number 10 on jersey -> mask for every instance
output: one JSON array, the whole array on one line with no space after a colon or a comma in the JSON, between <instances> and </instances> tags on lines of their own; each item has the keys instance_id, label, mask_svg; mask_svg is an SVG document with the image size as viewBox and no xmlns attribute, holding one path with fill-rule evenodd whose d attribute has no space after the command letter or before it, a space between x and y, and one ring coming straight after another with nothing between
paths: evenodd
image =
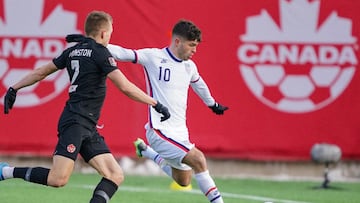
<instances>
[{"instance_id":1,"label":"number 10 on jersey","mask_svg":"<svg viewBox=\"0 0 360 203\"><path fill-rule=\"evenodd\" d=\"M164 68L160 66L159 69L159 78L157 79L162 80L163 80L167 82L170 81L170 74L171 76L170 71L170 69L168 68Z\"/></svg>"}]
</instances>

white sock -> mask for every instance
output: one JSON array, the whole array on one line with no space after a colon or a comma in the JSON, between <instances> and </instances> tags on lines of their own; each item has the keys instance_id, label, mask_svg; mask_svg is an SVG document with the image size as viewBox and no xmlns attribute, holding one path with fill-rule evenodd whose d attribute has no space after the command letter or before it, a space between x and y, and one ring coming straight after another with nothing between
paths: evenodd
<instances>
[{"instance_id":1,"label":"white sock","mask_svg":"<svg viewBox=\"0 0 360 203\"><path fill-rule=\"evenodd\" d=\"M3 167L2 174L5 180L6 179L13 178L13 175L14 167Z\"/></svg>"},{"instance_id":2,"label":"white sock","mask_svg":"<svg viewBox=\"0 0 360 203\"><path fill-rule=\"evenodd\" d=\"M150 159L154 161L169 177L172 177L172 171L171 166L167 164L165 160L154 150L149 146L147 146L147 149L141 152L142 156Z\"/></svg>"},{"instance_id":3,"label":"white sock","mask_svg":"<svg viewBox=\"0 0 360 203\"><path fill-rule=\"evenodd\" d=\"M200 173L195 174L195 178L200 189L203 193L208 199L211 203L223 203L223 200L220 193L217 188L214 182L209 173L209 171L205 171Z\"/></svg>"}]
</instances>

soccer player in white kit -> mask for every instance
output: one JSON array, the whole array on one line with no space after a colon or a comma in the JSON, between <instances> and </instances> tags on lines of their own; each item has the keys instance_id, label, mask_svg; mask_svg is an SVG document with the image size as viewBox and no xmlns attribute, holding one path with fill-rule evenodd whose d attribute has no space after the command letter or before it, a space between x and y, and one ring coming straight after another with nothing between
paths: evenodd
<instances>
[{"instance_id":1,"label":"soccer player in white kit","mask_svg":"<svg viewBox=\"0 0 360 203\"><path fill-rule=\"evenodd\" d=\"M156 48L147 48L136 50L127 49L116 45L109 44L108 48L115 59L122 61L129 61L143 65L147 81L146 80L148 94L168 107L171 116L168 120L161 122L160 115L155 112L153 108L149 108L149 121L146 125L146 136L149 146L140 138L134 142L138 156L149 158L159 165L165 173L174 179L180 186L186 186L191 183L192 173L194 169L194 176L201 190L211 203L223 203L222 197L209 173L204 154L190 142L188 129L186 123L186 115L188 91L190 85L203 102L217 114L223 114L228 108L217 103L211 94L208 87L199 74L196 64L190 58L195 54L197 45L201 42L201 32L199 28L190 21L180 20L174 27L172 33L172 39L170 45L162 49Z\"/></svg>"}]
</instances>

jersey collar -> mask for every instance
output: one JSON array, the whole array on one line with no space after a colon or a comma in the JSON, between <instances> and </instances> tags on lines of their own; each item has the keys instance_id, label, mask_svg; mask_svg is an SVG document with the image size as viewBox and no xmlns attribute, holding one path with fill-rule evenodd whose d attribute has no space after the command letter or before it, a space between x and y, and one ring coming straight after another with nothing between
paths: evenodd
<instances>
[{"instance_id":1,"label":"jersey collar","mask_svg":"<svg viewBox=\"0 0 360 203\"><path fill-rule=\"evenodd\" d=\"M174 61L178 62L182 62L183 61L177 58L177 57L173 55L169 49L169 47L166 47L166 50L167 52Z\"/></svg>"}]
</instances>

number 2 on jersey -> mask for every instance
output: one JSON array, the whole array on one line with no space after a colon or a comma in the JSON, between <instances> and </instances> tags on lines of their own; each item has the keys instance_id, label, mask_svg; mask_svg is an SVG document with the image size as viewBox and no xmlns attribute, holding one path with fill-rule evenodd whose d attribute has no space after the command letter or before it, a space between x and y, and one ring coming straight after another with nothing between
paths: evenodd
<instances>
[{"instance_id":1,"label":"number 2 on jersey","mask_svg":"<svg viewBox=\"0 0 360 203\"><path fill-rule=\"evenodd\" d=\"M69 88L69 93L74 92L75 92L78 86L79 85L75 85L74 83L76 80L79 74L80 68L79 60L71 60L71 68L74 72L74 73L71 80L71 84Z\"/></svg>"},{"instance_id":2,"label":"number 2 on jersey","mask_svg":"<svg viewBox=\"0 0 360 203\"><path fill-rule=\"evenodd\" d=\"M159 69L159 80L163 80L167 82L170 81L170 69L168 68L164 68L160 66Z\"/></svg>"}]
</instances>

